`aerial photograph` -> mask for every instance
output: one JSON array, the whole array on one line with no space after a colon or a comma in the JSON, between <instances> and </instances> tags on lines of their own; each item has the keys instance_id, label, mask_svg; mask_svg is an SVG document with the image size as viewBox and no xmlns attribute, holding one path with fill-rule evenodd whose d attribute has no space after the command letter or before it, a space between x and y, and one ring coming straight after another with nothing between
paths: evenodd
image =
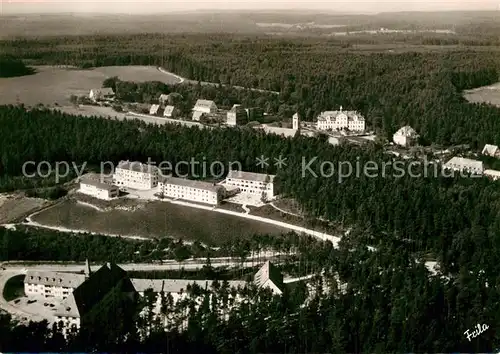
<instances>
[{"instance_id":1,"label":"aerial photograph","mask_svg":"<svg viewBox=\"0 0 500 354\"><path fill-rule=\"evenodd\" d=\"M0 353L174 353L185 354L346 353L500 353L500 2L489 0L379 0L268 1L148 0L67 1L0 0Z\"/></svg>"}]
</instances>

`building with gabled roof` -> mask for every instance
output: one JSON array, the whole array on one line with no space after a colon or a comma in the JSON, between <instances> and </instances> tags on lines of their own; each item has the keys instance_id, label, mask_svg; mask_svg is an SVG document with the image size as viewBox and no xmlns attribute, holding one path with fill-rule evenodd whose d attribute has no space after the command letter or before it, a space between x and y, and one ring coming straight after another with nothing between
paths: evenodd
<instances>
[{"instance_id":1,"label":"building with gabled roof","mask_svg":"<svg viewBox=\"0 0 500 354\"><path fill-rule=\"evenodd\" d=\"M395 144L406 147L408 147L417 142L418 136L417 132L411 127L409 126L405 126L401 128L393 135L393 140Z\"/></svg>"},{"instance_id":2,"label":"building with gabled roof","mask_svg":"<svg viewBox=\"0 0 500 354\"><path fill-rule=\"evenodd\" d=\"M263 197L267 200L271 200L275 197L274 190L274 175L263 174L257 173L240 171L236 170L230 170L224 182L225 184L239 188L242 193L245 193L257 195Z\"/></svg>"},{"instance_id":3,"label":"building with gabled roof","mask_svg":"<svg viewBox=\"0 0 500 354\"><path fill-rule=\"evenodd\" d=\"M482 155L494 157L500 157L500 151L498 147L499 146L494 145L486 144L483 149L482 151Z\"/></svg>"},{"instance_id":4,"label":"building with gabled roof","mask_svg":"<svg viewBox=\"0 0 500 354\"><path fill-rule=\"evenodd\" d=\"M193 106L193 111L195 111L205 113L213 113L217 111L217 107L213 100L208 100L198 99L194 107Z\"/></svg>"},{"instance_id":5,"label":"building with gabled roof","mask_svg":"<svg viewBox=\"0 0 500 354\"><path fill-rule=\"evenodd\" d=\"M247 123L248 123L248 113L241 105L237 104L235 104L231 109L231 110L227 112L227 116L226 123L229 126L234 126L243 125Z\"/></svg>"},{"instance_id":6,"label":"building with gabled roof","mask_svg":"<svg viewBox=\"0 0 500 354\"><path fill-rule=\"evenodd\" d=\"M85 280L85 275L81 274L66 273L62 272L42 271L32 271L28 270L24 280L24 290L27 297L35 297L48 298L52 297L62 299L64 299L68 297L76 287L80 286Z\"/></svg>"},{"instance_id":7,"label":"building with gabled roof","mask_svg":"<svg viewBox=\"0 0 500 354\"><path fill-rule=\"evenodd\" d=\"M113 98L115 94L112 88L98 88L94 89L91 89L89 94L89 98L93 100L94 102L96 101Z\"/></svg>"},{"instance_id":8,"label":"building with gabled roof","mask_svg":"<svg viewBox=\"0 0 500 354\"><path fill-rule=\"evenodd\" d=\"M284 290L283 276L277 267L268 260L259 270L254 277L254 282L258 287L265 288L269 288L275 294L281 295Z\"/></svg>"},{"instance_id":9,"label":"building with gabled roof","mask_svg":"<svg viewBox=\"0 0 500 354\"><path fill-rule=\"evenodd\" d=\"M89 314L113 289L119 286L119 292L124 293L135 294L135 290L126 272L114 263L107 263L95 272L89 275L87 279L77 287L73 291L61 304L55 311L56 321L63 324L66 334L68 329L72 332L77 331L85 322L85 316Z\"/></svg>"},{"instance_id":10,"label":"building with gabled roof","mask_svg":"<svg viewBox=\"0 0 500 354\"><path fill-rule=\"evenodd\" d=\"M176 106L171 105L167 105L164 110L164 114L163 112L164 117L171 118L175 118L178 116L178 112L179 112L177 108L174 107Z\"/></svg>"},{"instance_id":11,"label":"building with gabled roof","mask_svg":"<svg viewBox=\"0 0 500 354\"><path fill-rule=\"evenodd\" d=\"M347 129L351 131L365 131L365 120L363 116L359 113L355 111L343 111L342 105L339 111L327 111L323 112L318 116L317 121L317 130L336 130Z\"/></svg>"},{"instance_id":12,"label":"building with gabled roof","mask_svg":"<svg viewBox=\"0 0 500 354\"><path fill-rule=\"evenodd\" d=\"M168 104L170 100L170 95L168 94L161 94L158 99L159 104L162 105Z\"/></svg>"},{"instance_id":13,"label":"building with gabled roof","mask_svg":"<svg viewBox=\"0 0 500 354\"><path fill-rule=\"evenodd\" d=\"M484 171L484 176L485 176L495 181L499 179L500 179L500 171L488 169L487 169L485 170Z\"/></svg>"},{"instance_id":14,"label":"building with gabled roof","mask_svg":"<svg viewBox=\"0 0 500 354\"><path fill-rule=\"evenodd\" d=\"M224 191L224 187L213 183L206 182L173 177L167 177L160 179L158 185L159 192L162 196L176 199L180 199L214 205L218 205L222 200L225 194Z\"/></svg>"},{"instance_id":15,"label":"building with gabled roof","mask_svg":"<svg viewBox=\"0 0 500 354\"><path fill-rule=\"evenodd\" d=\"M124 161L120 161L113 174L113 183L119 187L123 187L141 190L148 190L158 187L159 171L158 167L138 162Z\"/></svg>"},{"instance_id":16,"label":"building with gabled roof","mask_svg":"<svg viewBox=\"0 0 500 354\"><path fill-rule=\"evenodd\" d=\"M460 157L454 157L443 165L445 169L457 171L465 171L472 174L483 174L484 170L484 167L481 161Z\"/></svg>"},{"instance_id":17,"label":"building with gabled roof","mask_svg":"<svg viewBox=\"0 0 500 354\"><path fill-rule=\"evenodd\" d=\"M159 113L160 109L160 105L158 104L152 104L150 108L149 113L151 115L157 115Z\"/></svg>"},{"instance_id":18,"label":"building with gabled roof","mask_svg":"<svg viewBox=\"0 0 500 354\"><path fill-rule=\"evenodd\" d=\"M101 175L89 173L80 177L79 182L79 187L78 192L94 197L99 199L108 200L115 198L119 196L119 188L111 183L107 182Z\"/></svg>"}]
</instances>

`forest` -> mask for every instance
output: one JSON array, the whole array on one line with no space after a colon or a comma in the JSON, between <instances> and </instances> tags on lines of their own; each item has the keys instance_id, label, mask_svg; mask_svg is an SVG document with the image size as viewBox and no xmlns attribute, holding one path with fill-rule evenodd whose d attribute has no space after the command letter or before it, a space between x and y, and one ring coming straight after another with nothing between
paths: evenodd
<instances>
[{"instance_id":1,"label":"forest","mask_svg":"<svg viewBox=\"0 0 500 354\"><path fill-rule=\"evenodd\" d=\"M343 48L343 44L334 39L304 38L277 38L253 35L208 34L139 34L116 36L86 36L43 38L38 40L20 39L0 42L0 50L23 60L30 65L40 64L73 65L85 68L114 65L158 65L192 80L243 86L280 92L278 108L291 112L299 111L306 120L313 120L320 111L336 109L341 105L347 110L358 110L366 117L368 127L389 137L402 126L408 124L415 128L427 143L450 145L468 143L475 147L488 143L500 145L499 108L483 105L467 103L462 96L461 90L496 83L500 66L500 52L490 45L477 49L458 46L451 49L444 49L440 46L411 49L394 53L374 44L370 49Z\"/></svg>"},{"instance_id":2,"label":"forest","mask_svg":"<svg viewBox=\"0 0 500 354\"><path fill-rule=\"evenodd\" d=\"M318 173L320 162L394 162L376 142L362 148L350 145L331 146L324 138L283 138L246 129L217 129L212 131L173 125L149 126L142 122L81 118L48 109L0 106L0 190L32 188L33 184L20 177L24 161L66 161L96 165L103 161L135 160L144 161L202 161L241 162L244 170L277 174L276 185L282 195L298 201L310 219L321 217L350 232L343 237L338 251L326 242L300 248L300 263L314 262L312 269L324 269L324 278L331 290L319 291L307 305L298 309L288 295L275 299L254 289L240 290L245 297L266 299L229 312L227 321L216 320L209 309L226 308L218 302L210 303L208 296L201 309L190 311L185 333L155 328L143 339L136 335L147 325L138 320L118 326L112 333L88 333L65 344L55 330L45 330L42 325L16 326L6 317L0 317L0 351L71 351L251 353L266 352L492 352L500 347L500 296L500 182L464 176L430 175L426 177L394 176L394 166L372 178L364 175L344 178L340 184L338 169L328 178L302 174L302 160L318 159L311 169ZM498 82L500 52L459 49L397 53L356 51L341 47L338 42L314 39L280 39L246 36L188 34L75 37L0 42L0 49L30 64L69 64L85 67L108 65L158 65L191 79L280 91L278 110L298 111L309 121L320 111L341 106L363 112L370 127L388 137L401 126L411 124L429 144L471 144L474 149L486 143L500 144L499 108L465 102L460 90ZM25 237L11 231L2 234L2 259L25 255L40 259L44 253L65 259L56 246L59 239L52 233L39 242L31 232ZM73 245L63 243L70 254L79 260L96 248L123 249L123 255L149 259L157 244L135 256L138 245L122 245L120 240L89 239L95 247L81 240ZM255 158L261 156L287 156L287 166L282 169L255 167ZM488 324L489 330L469 342L463 332L479 323ZM195 300L191 299L175 308L165 308L167 312L184 316ZM439 274L432 276L423 264L427 260L439 261ZM260 242L237 246L235 250L256 250ZM178 252L179 258L196 253L192 250ZM110 255L102 249L96 258L103 259ZM412 161L400 161L407 168ZM235 252L245 257L248 252Z\"/></svg>"},{"instance_id":3,"label":"forest","mask_svg":"<svg viewBox=\"0 0 500 354\"><path fill-rule=\"evenodd\" d=\"M31 68L26 66L23 61L18 59L11 56L0 55L0 78L5 77L11 77L27 75L31 74L35 71Z\"/></svg>"}]
</instances>

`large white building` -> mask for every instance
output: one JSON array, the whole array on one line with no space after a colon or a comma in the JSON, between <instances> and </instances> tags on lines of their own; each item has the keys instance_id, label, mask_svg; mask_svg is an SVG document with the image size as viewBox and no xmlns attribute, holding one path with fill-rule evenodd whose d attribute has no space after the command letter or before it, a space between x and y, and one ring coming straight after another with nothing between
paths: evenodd
<instances>
[{"instance_id":1,"label":"large white building","mask_svg":"<svg viewBox=\"0 0 500 354\"><path fill-rule=\"evenodd\" d=\"M100 88L96 89L91 89L88 97L94 101L104 100L113 98L115 94L112 88Z\"/></svg>"},{"instance_id":2,"label":"large white building","mask_svg":"<svg viewBox=\"0 0 500 354\"><path fill-rule=\"evenodd\" d=\"M159 193L166 197L204 203L214 205L218 205L224 196L224 189L222 186L207 182L191 180L173 177L167 177L159 180L158 189Z\"/></svg>"},{"instance_id":3,"label":"large white building","mask_svg":"<svg viewBox=\"0 0 500 354\"><path fill-rule=\"evenodd\" d=\"M82 318L104 299L108 293L120 283L123 292L144 296L146 291L152 291L156 298L156 302L161 302L160 293L171 295L174 303L187 296L189 292L189 287L196 285L203 289L210 290L214 284L215 280L154 279L130 279L123 269L112 263L107 263L92 272L87 260L83 274L65 273L45 271L44 272L28 271L24 281L26 295L33 299L42 299L53 297L61 300L60 306L56 307L54 313L54 321L63 325L63 331L65 335L69 332L77 331L81 325ZM276 295L282 294L285 286L281 272L271 262L267 261L254 276L254 283L261 288L268 288ZM244 287L247 283L243 281L228 281L229 287L234 288ZM220 285L223 281L218 281Z\"/></svg>"},{"instance_id":4,"label":"large white building","mask_svg":"<svg viewBox=\"0 0 500 354\"><path fill-rule=\"evenodd\" d=\"M460 157L454 157L443 165L445 169L457 171L464 171L473 174L483 174L484 170L483 162L479 161Z\"/></svg>"},{"instance_id":5,"label":"large white building","mask_svg":"<svg viewBox=\"0 0 500 354\"><path fill-rule=\"evenodd\" d=\"M24 289L26 297L45 298L52 298L65 299L72 293L74 289L81 285L85 281L86 275L60 272L42 271L32 271L28 270L24 280Z\"/></svg>"},{"instance_id":6,"label":"large white building","mask_svg":"<svg viewBox=\"0 0 500 354\"><path fill-rule=\"evenodd\" d=\"M103 178L103 177L97 174L88 174L80 177L80 186L78 192L94 197L99 199L108 200L115 198L119 196L119 188L111 183L106 183Z\"/></svg>"},{"instance_id":7,"label":"large white building","mask_svg":"<svg viewBox=\"0 0 500 354\"><path fill-rule=\"evenodd\" d=\"M327 111L323 112L318 116L317 123L317 130L338 130L347 129L351 131L365 131L365 120L362 115L355 111L343 111L341 106L339 111Z\"/></svg>"},{"instance_id":8,"label":"large white building","mask_svg":"<svg viewBox=\"0 0 500 354\"><path fill-rule=\"evenodd\" d=\"M267 200L272 200L274 197L274 175L261 174L257 173L247 172L234 170L230 170L228 174L224 183L230 186L238 187L242 193L252 194L264 197Z\"/></svg>"},{"instance_id":9,"label":"large white building","mask_svg":"<svg viewBox=\"0 0 500 354\"><path fill-rule=\"evenodd\" d=\"M217 107L214 101L209 100L205 100L199 99L193 108L193 111L205 113L213 113L217 111Z\"/></svg>"},{"instance_id":10,"label":"large white building","mask_svg":"<svg viewBox=\"0 0 500 354\"><path fill-rule=\"evenodd\" d=\"M393 139L394 143L401 146L408 147L416 143L418 136L417 132L411 127L410 126L406 126L401 128L393 135Z\"/></svg>"},{"instance_id":11,"label":"large white building","mask_svg":"<svg viewBox=\"0 0 500 354\"><path fill-rule=\"evenodd\" d=\"M151 165L143 164L139 162L121 161L116 168L113 177L113 183L122 189L123 187L140 190L147 190L155 188L158 186L159 175L159 171L157 167Z\"/></svg>"}]
</instances>

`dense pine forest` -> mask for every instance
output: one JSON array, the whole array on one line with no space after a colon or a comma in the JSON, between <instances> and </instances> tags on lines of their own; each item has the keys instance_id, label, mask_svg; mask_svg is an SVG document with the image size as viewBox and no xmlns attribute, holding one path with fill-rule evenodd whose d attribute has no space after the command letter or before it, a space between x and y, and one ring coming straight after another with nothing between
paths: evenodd
<instances>
[{"instance_id":1,"label":"dense pine forest","mask_svg":"<svg viewBox=\"0 0 500 354\"><path fill-rule=\"evenodd\" d=\"M280 91L280 105L292 108L286 111L298 110L307 120L313 120L320 111L337 108L341 105L346 109L357 109L365 115L369 126L389 137L403 125L410 124L430 143L452 144L469 143L475 146L487 143L500 144L499 123L500 109L487 106L469 104L462 98L461 90L496 83L500 66L500 53L490 46L479 49L429 47L422 50L410 48L406 51L395 53L373 46L368 49L343 48L344 44L338 41L313 38L285 39L256 36L186 34L182 35L145 34L137 35L51 38L36 40L24 39L0 42L0 50L34 64L65 64L87 67L115 65L160 65L188 79Z\"/></svg>"},{"instance_id":2,"label":"dense pine forest","mask_svg":"<svg viewBox=\"0 0 500 354\"><path fill-rule=\"evenodd\" d=\"M125 159L175 163L192 160L223 163L240 162L244 170L277 174L277 187L281 194L298 201L310 219L321 217L350 232L342 240L338 251L329 243L308 239L301 247L261 238L249 244L228 245L220 252L243 258L264 245L298 252L301 263L311 264L314 270L322 269L330 290L319 291L307 305L298 308L291 293L277 299L251 288L239 291L250 300L259 297L267 301L248 302L239 310L228 310L228 321L219 321L210 313L226 305L208 299L195 311L192 299L174 308L166 306L164 311L189 317L183 334L171 328L167 333L130 315L134 323L120 323L113 332L86 331L66 344L55 329L46 331L43 325L17 326L6 317L0 317L0 351L84 351L212 353L301 352L490 352L500 347L500 276L500 182L464 176L444 176L436 172L420 178L397 174L393 161L376 142L363 148L349 145L332 146L323 138L283 138L246 129L217 129L212 131L171 125L149 126L139 121L120 121L72 116L46 109L0 106L0 191L55 185L53 179L40 180L21 178L24 161L65 161L98 166L101 162ZM500 108L467 103L462 97L462 90L498 82L500 52L488 48L478 51L461 48L392 53L382 50L362 51L335 40L297 39L223 35L153 35L73 37L0 42L0 50L30 64L65 64L86 67L113 65L159 65L189 79L279 91L279 97L242 91L223 99L224 88L158 88L167 92L206 94L228 106L240 99L285 117L298 110L306 120L313 120L319 111L340 107L362 111L370 127L388 137L401 126L409 123L421 134L425 143L451 144L466 143L476 148L485 143L500 144ZM29 230L1 232L1 260L23 257L36 260L49 256L61 260L87 258L89 250L107 249L96 253L96 260L106 260L117 248L124 252L111 258L119 262L128 257L136 261L156 259L155 248L171 247L168 255L181 260L193 255L204 256L208 252L195 246L185 247L162 240L140 243L94 237L79 237L76 242L60 241L61 234ZM303 171L303 161L317 160L310 168L318 174L322 162L339 162L388 164L373 177L362 174L340 179L336 168L328 179ZM287 167L258 169L254 160L260 156L287 157ZM148 102L156 92L153 86L128 84L132 97ZM479 324L488 324L489 330L469 342L463 333ZM440 273L432 276L423 264L426 260L439 261ZM138 334L149 326L150 333L141 339ZM225 299L225 290L218 290L216 299ZM407 172L412 161L399 161ZM422 172L423 166L413 166L414 173ZM115 306L124 306L118 295Z\"/></svg>"}]
</instances>

